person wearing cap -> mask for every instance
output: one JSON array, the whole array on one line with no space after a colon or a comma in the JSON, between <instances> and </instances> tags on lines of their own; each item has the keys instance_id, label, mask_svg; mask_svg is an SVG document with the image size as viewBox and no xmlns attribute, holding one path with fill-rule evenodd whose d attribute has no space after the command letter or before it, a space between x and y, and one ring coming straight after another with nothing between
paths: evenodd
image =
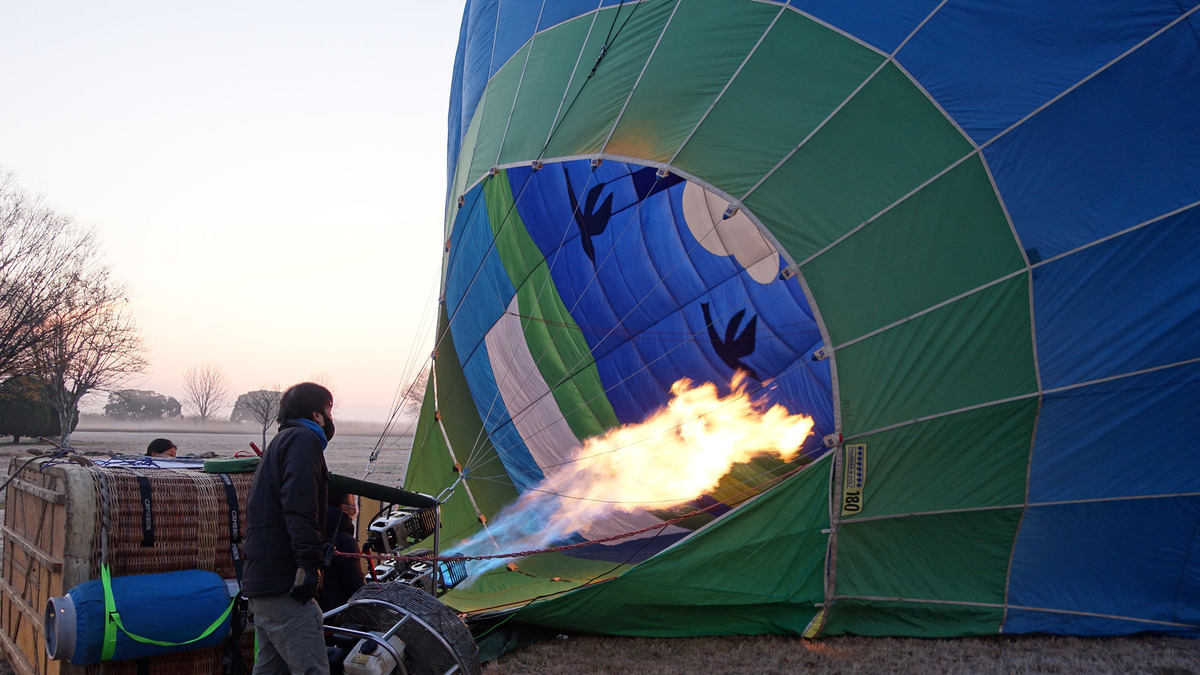
<instances>
[{"instance_id":1,"label":"person wearing cap","mask_svg":"<svg viewBox=\"0 0 1200 675\"><path fill-rule=\"evenodd\" d=\"M177 447L173 442L165 438L156 438L147 446L146 456L153 458L175 458L177 454Z\"/></svg>"}]
</instances>

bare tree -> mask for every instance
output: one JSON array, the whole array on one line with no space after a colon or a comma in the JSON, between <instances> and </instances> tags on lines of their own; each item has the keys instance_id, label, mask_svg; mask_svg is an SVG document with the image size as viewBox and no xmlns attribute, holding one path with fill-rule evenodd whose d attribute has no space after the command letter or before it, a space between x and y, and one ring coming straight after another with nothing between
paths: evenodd
<instances>
[{"instance_id":1,"label":"bare tree","mask_svg":"<svg viewBox=\"0 0 1200 675\"><path fill-rule=\"evenodd\" d=\"M323 386L330 391L333 397L334 403L335 417L339 399L337 386L335 384L333 375L327 371L320 371L312 373L306 381L315 383Z\"/></svg>"},{"instance_id":2,"label":"bare tree","mask_svg":"<svg viewBox=\"0 0 1200 675\"><path fill-rule=\"evenodd\" d=\"M70 313L63 304L81 284L81 280L96 264L97 255L92 232L76 225L72 219L45 206L40 198L32 198L19 188L11 174L0 172L0 377L32 372L34 349L55 314Z\"/></svg>"},{"instance_id":3,"label":"bare tree","mask_svg":"<svg viewBox=\"0 0 1200 675\"><path fill-rule=\"evenodd\" d=\"M401 413L414 415L418 414L423 404L430 377L430 368L424 368L417 374L403 392L402 397L398 405L398 411Z\"/></svg>"},{"instance_id":4,"label":"bare tree","mask_svg":"<svg viewBox=\"0 0 1200 675\"><path fill-rule=\"evenodd\" d=\"M263 449L266 447L266 436L268 428L276 419L282 393L277 386L252 391L239 396L231 414L231 421L239 422L244 421L254 421L260 424L262 432Z\"/></svg>"},{"instance_id":5,"label":"bare tree","mask_svg":"<svg viewBox=\"0 0 1200 675\"><path fill-rule=\"evenodd\" d=\"M228 404L231 392L226 376L218 366L211 364L200 366L194 366L185 371L183 387L183 404L201 423L216 417Z\"/></svg>"},{"instance_id":6,"label":"bare tree","mask_svg":"<svg viewBox=\"0 0 1200 675\"><path fill-rule=\"evenodd\" d=\"M115 389L145 368L144 348L139 331L128 309L123 287L110 281L107 267L95 265L76 280L76 285L62 298L60 306L41 327L42 335L33 351L36 373L47 382L49 402L58 414L62 431L62 443L68 446L80 401L94 391Z\"/></svg>"}]
</instances>

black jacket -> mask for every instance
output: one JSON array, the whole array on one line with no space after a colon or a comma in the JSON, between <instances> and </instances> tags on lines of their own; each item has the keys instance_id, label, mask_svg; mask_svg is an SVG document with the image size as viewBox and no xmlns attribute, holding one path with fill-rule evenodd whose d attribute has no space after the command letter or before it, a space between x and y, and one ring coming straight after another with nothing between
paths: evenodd
<instances>
[{"instance_id":1,"label":"black jacket","mask_svg":"<svg viewBox=\"0 0 1200 675\"><path fill-rule=\"evenodd\" d=\"M363 571L360 559L335 555L330 565L325 572L322 588L317 598L322 611L327 612L348 602L351 595L365 584ZM353 520L339 507L330 506L327 511L327 524L326 537L332 534L335 548L338 552L359 554L361 550L355 535Z\"/></svg>"},{"instance_id":2,"label":"black jacket","mask_svg":"<svg viewBox=\"0 0 1200 675\"><path fill-rule=\"evenodd\" d=\"M265 452L252 482L246 506L246 533L242 548L245 560L242 587L245 597L258 597L275 595L289 591L294 584L296 569L301 564L315 570L320 567L324 537L329 475L320 439L316 432L295 420L289 420L282 425Z\"/></svg>"}]
</instances>

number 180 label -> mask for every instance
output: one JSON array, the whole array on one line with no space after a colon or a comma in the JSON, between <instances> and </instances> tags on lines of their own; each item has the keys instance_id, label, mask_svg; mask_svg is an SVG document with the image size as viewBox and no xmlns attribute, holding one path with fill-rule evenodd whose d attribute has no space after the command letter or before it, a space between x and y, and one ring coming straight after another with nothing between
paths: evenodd
<instances>
[{"instance_id":1,"label":"number 180 label","mask_svg":"<svg viewBox=\"0 0 1200 675\"><path fill-rule=\"evenodd\" d=\"M863 491L866 474L866 444L851 444L844 447L845 459L843 470L843 494L841 516L854 515L861 512L864 504Z\"/></svg>"}]
</instances>

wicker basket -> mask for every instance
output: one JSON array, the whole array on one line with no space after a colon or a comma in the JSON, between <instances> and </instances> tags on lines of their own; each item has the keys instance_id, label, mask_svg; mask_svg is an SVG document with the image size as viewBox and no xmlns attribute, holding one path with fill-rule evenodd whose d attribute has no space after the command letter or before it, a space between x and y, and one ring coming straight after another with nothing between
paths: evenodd
<instances>
[{"instance_id":1,"label":"wicker basket","mask_svg":"<svg viewBox=\"0 0 1200 675\"><path fill-rule=\"evenodd\" d=\"M210 570L229 580L236 576L231 550L232 521L223 477L193 469L158 468L137 463L106 462L104 466L37 458L22 468L29 456L13 459L7 474L20 470L8 487L5 514L0 609L0 642L15 671L23 675L89 673L210 675L221 673L226 651L222 646L183 652L137 661L115 661L84 667L47 659L41 622L46 601L98 576L101 559L107 560L113 577L194 569ZM244 505L253 474L230 474L238 505ZM247 668L253 663L253 634L245 633L239 644ZM238 507L237 532L243 531L244 516Z\"/></svg>"}]
</instances>

